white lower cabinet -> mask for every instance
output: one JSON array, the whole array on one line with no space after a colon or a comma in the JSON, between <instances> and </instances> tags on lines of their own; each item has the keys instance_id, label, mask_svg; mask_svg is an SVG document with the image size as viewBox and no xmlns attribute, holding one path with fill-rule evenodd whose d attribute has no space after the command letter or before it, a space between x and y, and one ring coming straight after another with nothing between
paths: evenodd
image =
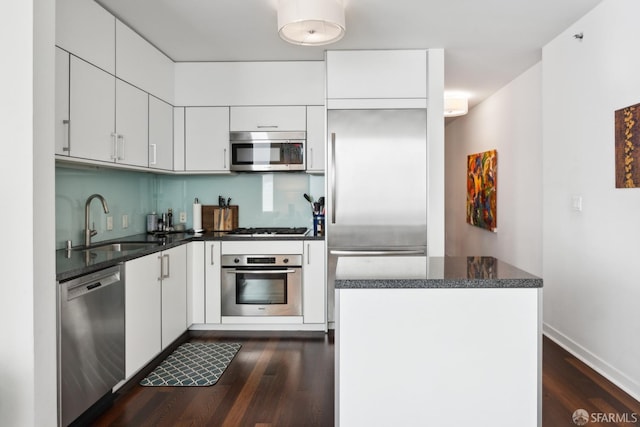
<instances>
[{"instance_id":1,"label":"white lower cabinet","mask_svg":"<svg viewBox=\"0 0 640 427\"><path fill-rule=\"evenodd\" d=\"M181 335L187 328L187 254L185 244L177 247L161 252L162 296L162 347L165 348Z\"/></svg>"},{"instance_id":2,"label":"white lower cabinet","mask_svg":"<svg viewBox=\"0 0 640 427\"><path fill-rule=\"evenodd\" d=\"M304 323L325 323L326 316L325 297L326 293L325 278L325 245L324 241L318 240L309 240L304 242L303 275L303 315Z\"/></svg>"},{"instance_id":3,"label":"white lower cabinet","mask_svg":"<svg viewBox=\"0 0 640 427\"><path fill-rule=\"evenodd\" d=\"M132 260L125 263L125 332L126 336L125 377L129 378L156 356L187 329L187 250L185 244L171 249Z\"/></svg>"},{"instance_id":4,"label":"white lower cabinet","mask_svg":"<svg viewBox=\"0 0 640 427\"><path fill-rule=\"evenodd\" d=\"M158 260L155 254L125 262L125 347L126 351L125 362L125 377L129 378L161 351L161 287L157 277Z\"/></svg>"},{"instance_id":5,"label":"white lower cabinet","mask_svg":"<svg viewBox=\"0 0 640 427\"><path fill-rule=\"evenodd\" d=\"M204 291L205 297L205 322L209 324L219 324L221 321L221 268L220 264L221 256L221 242L217 241L204 242L205 246L204 268L205 276L205 287Z\"/></svg>"}]
</instances>

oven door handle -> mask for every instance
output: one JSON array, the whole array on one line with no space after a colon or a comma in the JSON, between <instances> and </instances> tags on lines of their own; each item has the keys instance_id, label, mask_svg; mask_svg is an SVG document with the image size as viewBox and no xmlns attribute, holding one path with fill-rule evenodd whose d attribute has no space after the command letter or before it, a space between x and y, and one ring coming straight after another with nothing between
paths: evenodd
<instances>
[{"instance_id":1,"label":"oven door handle","mask_svg":"<svg viewBox=\"0 0 640 427\"><path fill-rule=\"evenodd\" d=\"M229 274L275 274L289 273L293 273L297 272L293 269L287 269L285 270L227 270L225 271Z\"/></svg>"}]
</instances>

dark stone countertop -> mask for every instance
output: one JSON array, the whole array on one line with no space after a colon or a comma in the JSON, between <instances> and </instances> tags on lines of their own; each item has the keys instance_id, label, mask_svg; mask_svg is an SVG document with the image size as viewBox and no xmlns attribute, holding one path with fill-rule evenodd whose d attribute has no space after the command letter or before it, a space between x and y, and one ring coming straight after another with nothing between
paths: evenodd
<instances>
[{"instance_id":1,"label":"dark stone countertop","mask_svg":"<svg viewBox=\"0 0 640 427\"><path fill-rule=\"evenodd\" d=\"M464 257L342 257L338 259L335 285L335 289L401 289L424 288L540 288L544 285L542 279L495 258L482 256Z\"/></svg>"},{"instance_id":2,"label":"dark stone countertop","mask_svg":"<svg viewBox=\"0 0 640 427\"><path fill-rule=\"evenodd\" d=\"M156 235L143 233L106 241L93 242L92 247L104 244L123 242L144 242L155 243L148 247L125 251L97 251L85 250L81 247L74 248L70 251L63 249L56 250L56 281L63 281L99 270L146 255L165 250L193 241L249 241L300 240L324 240L323 236L304 235L300 236L266 237L245 237L229 234L225 232L209 232L200 234L180 233L172 233L164 235Z\"/></svg>"}]
</instances>

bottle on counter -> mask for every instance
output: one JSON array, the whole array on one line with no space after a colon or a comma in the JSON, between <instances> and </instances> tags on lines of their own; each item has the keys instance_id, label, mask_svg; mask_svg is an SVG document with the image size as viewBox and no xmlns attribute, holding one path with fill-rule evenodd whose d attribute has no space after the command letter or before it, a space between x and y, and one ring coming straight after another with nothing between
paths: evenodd
<instances>
[{"instance_id":1,"label":"bottle on counter","mask_svg":"<svg viewBox=\"0 0 640 427\"><path fill-rule=\"evenodd\" d=\"M172 230L173 228L173 215L172 210L170 207L168 210L167 216L166 229L168 230Z\"/></svg>"}]
</instances>

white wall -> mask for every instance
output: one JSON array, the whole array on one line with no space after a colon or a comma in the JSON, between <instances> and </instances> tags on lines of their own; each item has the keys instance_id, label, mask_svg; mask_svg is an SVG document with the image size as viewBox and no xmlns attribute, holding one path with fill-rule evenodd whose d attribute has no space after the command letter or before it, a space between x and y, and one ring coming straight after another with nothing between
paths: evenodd
<instances>
[{"instance_id":1,"label":"white wall","mask_svg":"<svg viewBox=\"0 0 640 427\"><path fill-rule=\"evenodd\" d=\"M3 273L0 306L0 336L2 340L0 351L0 426L56 426L55 307L54 215L50 208L54 205L53 115L54 103L54 0L24 0L17 2L4 2L0 4L0 15L7 17L0 28L0 43L5 65L0 72L0 92L4 96L0 107L0 121L3 161L0 170L0 222L3 226L3 250L0 259L0 268Z\"/></svg>"},{"instance_id":2,"label":"white wall","mask_svg":"<svg viewBox=\"0 0 640 427\"><path fill-rule=\"evenodd\" d=\"M543 251L544 281L544 331L640 400L640 282L637 268L640 256L640 189L616 189L614 161L614 111L640 102L640 57L637 53L639 2L635 0L606 0L543 48L543 184L544 188L543 207L544 238ZM582 196L583 212L572 211L572 196ZM585 35L582 41L576 40L573 35L581 32Z\"/></svg>"},{"instance_id":3,"label":"white wall","mask_svg":"<svg viewBox=\"0 0 640 427\"><path fill-rule=\"evenodd\" d=\"M446 255L490 255L537 275L542 274L542 212L541 117L541 65L537 64L473 109L465 116L456 119L447 125L445 130L446 210ZM493 233L466 223L466 176L468 155L496 148L498 159L497 184L497 232Z\"/></svg>"}]
</instances>

